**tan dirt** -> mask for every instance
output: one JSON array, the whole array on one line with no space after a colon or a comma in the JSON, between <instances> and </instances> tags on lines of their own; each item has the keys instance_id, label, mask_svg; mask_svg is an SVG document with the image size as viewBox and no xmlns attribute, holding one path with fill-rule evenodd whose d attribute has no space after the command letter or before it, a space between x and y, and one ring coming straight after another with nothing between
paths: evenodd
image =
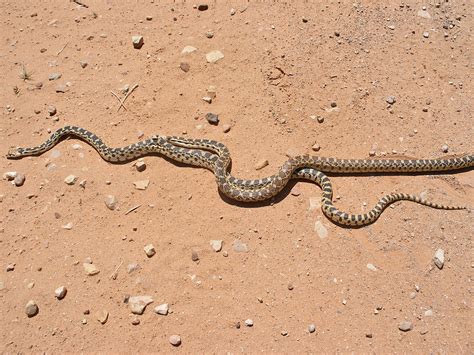
<instances>
[{"instance_id":1,"label":"tan dirt","mask_svg":"<svg viewBox=\"0 0 474 355\"><path fill-rule=\"evenodd\" d=\"M0 225L0 350L4 352L180 351L191 352L433 352L472 353L472 239L474 222L469 211L441 211L402 201L387 209L375 224L359 229L340 228L327 220L318 208L310 210L309 199L320 199L320 188L308 183L296 183L297 197L286 190L271 203L239 206L219 195L212 173L203 169L185 167L158 157L145 157L146 171L138 172L132 164L107 164L88 144L71 138L41 156L12 161L0 157L1 173L14 170L27 176L21 188L1 180ZM49 138L49 132L68 124L88 128L114 147L138 141L138 132L216 139L229 146L233 159L232 174L246 179L272 175L287 158L286 153L308 153L339 158L367 158L372 149L378 158L395 154L427 158L474 152L472 106L472 3L461 1L425 1L426 13L416 1L358 2L238 2L210 1L208 11L193 9L193 2L83 0L88 9L70 1L5 1L1 3L0 98L1 107L0 150L2 157L10 146L35 146ZM354 213L366 212L383 194L395 191L417 194L424 192L431 201L458 205L474 206L474 171L446 175L388 176L332 176L338 208ZM154 300L140 317L133 315L124 300L125 295L150 295ZM123 99L120 87L138 84L121 109L111 90ZM447 253L444 268L440 271L432 261L438 247ZM82 264L88 256L101 273L87 277ZM28 319L24 308L30 299L37 302L40 313ZM225 57L214 64L206 63L206 53L219 49ZM216 97L210 105L201 99L210 85L216 86ZM154 314L153 307L168 302L172 313L166 316ZM209 111L220 115L219 126L211 126L204 117ZM106 208L105 196L116 195L118 202L116 210ZM211 239L223 240L223 251L214 253L209 244ZM247 244L248 253L233 251L234 239ZM182 345L175 349L167 339L173 334L181 335ZM57 300L53 292L62 285L69 290L63 300ZM327 238L320 238L314 228L318 220L327 230ZM397 328L405 319L413 323L413 330L404 333ZM142 49L132 47L132 35L144 36ZM151 180L146 190L136 190L133 181ZM157 253L148 259L143 248L151 242ZM22 64L31 75L30 81L19 78ZM180 53L187 44L198 49L187 56ZM140 263L141 269L127 274L129 263ZM265 158L270 164L259 171L253 166ZM63 179L72 174L79 180L68 186ZM50 73L62 73L59 80L48 81ZM49 105L57 107L57 115L49 117ZM316 324L316 333L308 334L308 324ZM385 100L391 95L397 100L391 107ZM54 92L59 84L67 88L65 93ZM109 312L105 325L96 320ZM245 327L245 319L253 319L253 327ZM311 149L316 142L322 148L317 153ZM225 123L232 126L228 133L222 132ZM6 272L7 265L15 263L15 270ZM323 124L310 116L324 116ZM61 227L72 222L70 231Z\"/></svg>"}]
</instances>

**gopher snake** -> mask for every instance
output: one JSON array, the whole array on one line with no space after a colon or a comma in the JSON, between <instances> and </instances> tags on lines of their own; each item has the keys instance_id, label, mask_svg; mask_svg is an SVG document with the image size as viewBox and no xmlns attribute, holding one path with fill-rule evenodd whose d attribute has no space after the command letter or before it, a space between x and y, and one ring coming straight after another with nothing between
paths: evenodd
<instances>
[{"instance_id":1,"label":"gopher snake","mask_svg":"<svg viewBox=\"0 0 474 355\"><path fill-rule=\"evenodd\" d=\"M339 173L417 172L429 172L455 170L474 167L474 155L467 155L442 159L405 159L367 159L353 160L306 156L291 157L279 170L277 174L262 179L244 180L233 177L228 171L231 160L229 151L225 145L217 141L202 139L192 139L170 136L153 136L148 139L120 148L108 148L101 139L91 132L79 127L66 126L55 131L48 140L36 147L29 148L11 147L6 158L20 158L26 156L41 154L56 145L62 137L70 135L78 137L87 142L96 149L103 159L110 162L125 162L150 153L159 153L173 160L192 165L206 168L214 172L219 190L231 199L245 202L266 200L276 195L286 186L290 179L298 178L313 181L321 187L323 192L321 208L324 214L335 223L350 226L360 226L373 223L387 206L395 201L406 200L435 208L448 210L465 209L464 207L442 205L423 200L416 196L400 193L393 193L382 197L372 210L363 214L349 214L338 210L332 203L332 188L329 178L322 172Z\"/></svg>"}]
</instances>

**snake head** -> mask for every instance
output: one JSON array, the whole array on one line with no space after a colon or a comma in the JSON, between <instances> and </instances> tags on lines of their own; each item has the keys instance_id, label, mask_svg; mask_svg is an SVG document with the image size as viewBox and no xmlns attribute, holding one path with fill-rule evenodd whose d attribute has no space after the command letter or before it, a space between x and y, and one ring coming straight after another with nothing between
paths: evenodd
<instances>
[{"instance_id":1,"label":"snake head","mask_svg":"<svg viewBox=\"0 0 474 355\"><path fill-rule=\"evenodd\" d=\"M23 155L19 147L15 147L13 146L11 147L10 147L7 154L6 153L6 158L9 159L17 159L23 156Z\"/></svg>"}]
</instances>

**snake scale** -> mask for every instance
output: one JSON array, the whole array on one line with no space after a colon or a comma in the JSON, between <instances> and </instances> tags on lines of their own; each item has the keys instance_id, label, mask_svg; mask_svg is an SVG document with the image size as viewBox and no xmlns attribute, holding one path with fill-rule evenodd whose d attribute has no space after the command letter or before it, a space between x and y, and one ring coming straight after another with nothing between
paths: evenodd
<instances>
[{"instance_id":1,"label":"snake scale","mask_svg":"<svg viewBox=\"0 0 474 355\"><path fill-rule=\"evenodd\" d=\"M370 224L377 220L387 206L395 201L406 200L435 208L450 210L465 209L465 207L442 205L424 200L416 196L402 193L393 193L382 197L372 210L363 214L348 214L337 209L332 202L332 188L330 180L324 173L398 173L450 171L474 167L474 155L469 154L458 157L435 159L339 159L309 156L297 156L286 161L276 174L262 179L246 180L236 178L229 173L229 166L231 162L230 152L224 144L216 141L204 139L190 139L181 137L156 135L142 141L120 148L110 148L98 137L88 130L74 126L66 126L57 130L41 145L31 148L11 147L6 157L12 159L41 154L53 147L65 136L75 136L87 142L108 162L125 162L150 153L157 153L179 162L209 169L214 173L219 190L231 199L246 202L267 200L278 194L286 186L290 179L304 179L312 181L322 188L322 200L321 207L324 214L335 223L348 226L360 226Z\"/></svg>"}]
</instances>

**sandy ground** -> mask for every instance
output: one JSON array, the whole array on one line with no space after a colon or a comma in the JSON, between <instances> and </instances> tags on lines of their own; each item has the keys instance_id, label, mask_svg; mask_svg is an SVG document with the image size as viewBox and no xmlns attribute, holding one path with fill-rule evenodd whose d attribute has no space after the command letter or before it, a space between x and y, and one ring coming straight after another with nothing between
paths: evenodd
<instances>
[{"instance_id":1,"label":"sandy ground","mask_svg":"<svg viewBox=\"0 0 474 355\"><path fill-rule=\"evenodd\" d=\"M158 157L145 157L146 170L138 173L133 164L107 164L88 144L71 138L41 156L14 161L0 158L1 173L16 171L27 176L21 188L1 179L0 216L0 348L2 352L122 351L251 352L473 352L472 253L473 218L469 211L439 211L407 202L389 207L375 224L359 229L339 228L309 203L320 198L319 187L300 182L270 203L244 206L231 203L218 193L212 172L182 166ZM228 145L233 157L232 174L246 179L272 175L290 154L308 153L341 158L367 158L372 150L379 157L395 154L426 158L474 152L472 106L472 3L461 1L440 2L389 1L383 6L368 1L356 2L232 2L211 1L207 11L196 10L191 2L84 0L88 8L66 1L5 1L1 2L0 97L1 112L0 149L3 157L9 146L35 146L46 140L52 131L67 124L88 128L112 146L124 146L156 133L218 140ZM382 195L394 191L425 195L434 202L474 206L474 171L431 176L333 176L337 207L357 214L369 210ZM144 294L154 298L142 315L133 315L125 298ZM121 88L138 84L121 109L111 90L123 99ZM438 247L445 251L445 266L440 271L432 259ZM101 273L88 277L82 263L89 257ZM40 313L28 319L24 309L29 300L35 300ZM225 57L215 63L206 63L206 53L219 49ZM209 86L216 86L216 96L211 105L202 100ZM109 210L103 201L109 193L118 199L117 210ZM210 125L204 117L209 111L220 115L219 126ZM153 308L167 302L171 311L167 316L155 314ZM63 285L69 291L63 300L55 299L54 290ZM132 47L132 35L144 36L142 49ZM213 252L209 240L223 240L222 252ZM133 181L150 180L147 190L136 190ZM181 336L181 347L174 347L168 342L171 335ZM235 240L247 244L247 253L234 250ZM328 230L324 239L314 230L317 222ZM157 253L148 259L144 246L152 243ZM67 185L63 179L72 174L78 177L75 185ZM402 332L398 326L407 319L413 330ZM186 45L198 48L193 54L180 54ZM109 312L105 325L97 320L99 312ZM255 164L265 158L270 164L258 171ZM128 274L127 265L137 262L141 268ZM62 74L58 80L47 80L52 73ZM30 79L20 79L23 65ZM51 117L48 109L52 104L58 112ZM180 68L181 62L190 65L187 73ZM390 95L396 99L392 106L385 102ZM310 324L317 326L314 333L307 332ZM253 319L253 327L245 326L246 319ZM225 124L232 126L228 133L222 132ZM311 115L325 118L321 124Z\"/></svg>"}]
</instances>

